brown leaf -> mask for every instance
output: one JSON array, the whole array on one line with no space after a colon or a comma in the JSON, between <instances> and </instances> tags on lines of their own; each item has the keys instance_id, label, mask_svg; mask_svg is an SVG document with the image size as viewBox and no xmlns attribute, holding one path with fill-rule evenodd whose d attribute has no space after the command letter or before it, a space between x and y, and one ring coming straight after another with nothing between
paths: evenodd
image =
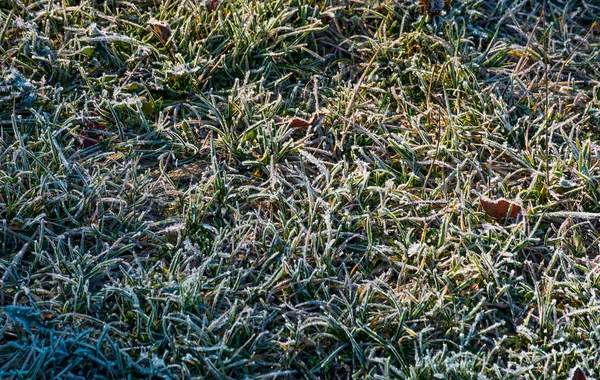
<instances>
[{"instance_id":1,"label":"brown leaf","mask_svg":"<svg viewBox=\"0 0 600 380\"><path fill-rule=\"evenodd\" d=\"M422 8L422 12L427 12L430 16L434 16L440 14L443 9L449 7L451 0L420 0Z\"/></svg>"},{"instance_id":2,"label":"brown leaf","mask_svg":"<svg viewBox=\"0 0 600 380\"><path fill-rule=\"evenodd\" d=\"M40 318L43 320L48 320L54 318L55 315L54 314L52 311L41 311L40 314Z\"/></svg>"},{"instance_id":3,"label":"brown leaf","mask_svg":"<svg viewBox=\"0 0 600 380\"><path fill-rule=\"evenodd\" d=\"M84 148L88 148L93 146L97 144L105 138L101 133L97 133L97 131L104 131L106 127L94 121L91 121L84 117L83 121L84 121L85 126L82 130L80 134L87 137L83 137L82 142Z\"/></svg>"},{"instance_id":4,"label":"brown leaf","mask_svg":"<svg viewBox=\"0 0 600 380\"><path fill-rule=\"evenodd\" d=\"M206 6L209 12L214 12L218 7L220 3L220 0L208 0L208 3L207 1Z\"/></svg>"},{"instance_id":5,"label":"brown leaf","mask_svg":"<svg viewBox=\"0 0 600 380\"><path fill-rule=\"evenodd\" d=\"M293 128L301 128L310 126L311 124L310 122L304 119L300 118L295 118L290 121L289 122L289 126Z\"/></svg>"},{"instance_id":6,"label":"brown leaf","mask_svg":"<svg viewBox=\"0 0 600 380\"><path fill-rule=\"evenodd\" d=\"M147 23L152 26L154 31L161 39L163 43L166 43L170 37L172 33L170 28L168 24L162 23L156 20L152 19Z\"/></svg>"},{"instance_id":7,"label":"brown leaf","mask_svg":"<svg viewBox=\"0 0 600 380\"><path fill-rule=\"evenodd\" d=\"M571 380L586 380L586 377L583 372L579 367L576 367L574 371L573 372Z\"/></svg>"},{"instance_id":8,"label":"brown leaf","mask_svg":"<svg viewBox=\"0 0 600 380\"><path fill-rule=\"evenodd\" d=\"M490 199L482 196L480 199L480 203L482 207L486 214L496 219L504 219L508 217L512 218L516 218L522 210L522 207L515 203L502 198L495 200Z\"/></svg>"},{"instance_id":9,"label":"brown leaf","mask_svg":"<svg viewBox=\"0 0 600 380\"><path fill-rule=\"evenodd\" d=\"M324 116L324 113L314 113L310 120L306 120L301 118L294 118L289 121L288 125L293 128L305 128L314 125L317 120L322 116Z\"/></svg>"}]
</instances>

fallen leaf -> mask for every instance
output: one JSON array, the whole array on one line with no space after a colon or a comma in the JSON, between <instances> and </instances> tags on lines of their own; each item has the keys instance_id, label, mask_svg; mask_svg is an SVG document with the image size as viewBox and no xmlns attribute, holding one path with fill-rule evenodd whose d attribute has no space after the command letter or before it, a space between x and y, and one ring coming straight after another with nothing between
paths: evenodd
<instances>
[{"instance_id":1,"label":"fallen leaf","mask_svg":"<svg viewBox=\"0 0 600 380\"><path fill-rule=\"evenodd\" d=\"M23 232L27 230L18 226L14 225L9 225L6 227L12 231L19 232Z\"/></svg>"},{"instance_id":2,"label":"fallen leaf","mask_svg":"<svg viewBox=\"0 0 600 380\"><path fill-rule=\"evenodd\" d=\"M220 0L208 0L208 3L207 1L206 6L209 12L214 12L218 7L220 3Z\"/></svg>"},{"instance_id":3,"label":"fallen leaf","mask_svg":"<svg viewBox=\"0 0 600 380\"><path fill-rule=\"evenodd\" d=\"M170 28L168 24L162 23L154 19L152 19L147 23L152 26L155 32L161 39L163 43L166 43L170 37L172 33Z\"/></svg>"},{"instance_id":4,"label":"fallen leaf","mask_svg":"<svg viewBox=\"0 0 600 380\"><path fill-rule=\"evenodd\" d=\"M289 126L295 128L301 128L310 126L311 124L310 122L304 119L300 118L294 118L289 122Z\"/></svg>"},{"instance_id":5,"label":"fallen leaf","mask_svg":"<svg viewBox=\"0 0 600 380\"><path fill-rule=\"evenodd\" d=\"M506 199L502 198L495 200L490 199L486 197L482 196L480 199L480 203L482 207L486 214L496 219L504 219L508 217L515 218L521 213L522 207L517 204Z\"/></svg>"},{"instance_id":6,"label":"fallen leaf","mask_svg":"<svg viewBox=\"0 0 600 380\"><path fill-rule=\"evenodd\" d=\"M516 319L515 322L518 325L522 325L526 322L525 321L522 317L520 317Z\"/></svg>"},{"instance_id":7,"label":"fallen leaf","mask_svg":"<svg viewBox=\"0 0 600 380\"><path fill-rule=\"evenodd\" d=\"M54 318L55 315L54 314L52 311L41 311L40 313L40 317L42 321L48 320Z\"/></svg>"},{"instance_id":8,"label":"fallen leaf","mask_svg":"<svg viewBox=\"0 0 600 380\"><path fill-rule=\"evenodd\" d=\"M430 16L434 16L440 14L443 9L450 7L451 0L420 0L422 7L422 12L427 12Z\"/></svg>"},{"instance_id":9,"label":"fallen leaf","mask_svg":"<svg viewBox=\"0 0 600 380\"><path fill-rule=\"evenodd\" d=\"M301 118L295 118L291 119L288 123L288 127L289 126L293 128L305 128L314 125L315 123L320 117L326 115L323 113L314 113L310 120L306 120Z\"/></svg>"},{"instance_id":10,"label":"fallen leaf","mask_svg":"<svg viewBox=\"0 0 600 380\"><path fill-rule=\"evenodd\" d=\"M84 117L83 120L85 126L81 133L82 136L87 136L82 138L82 143L85 149L94 146L104 139L104 137L101 133L97 133L97 131L104 131L106 127L94 121L91 121Z\"/></svg>"},{"instance_id":11,"label":"fallen leaf","mask_svg":"<svg viewBox=\"0 0 600 380\"><path fill-rule=\"evenodd\" d=\"M583 372L579 367L576 367L572 375L571 380L586 380L586 377Z\"/></svg>"}]
</instances>

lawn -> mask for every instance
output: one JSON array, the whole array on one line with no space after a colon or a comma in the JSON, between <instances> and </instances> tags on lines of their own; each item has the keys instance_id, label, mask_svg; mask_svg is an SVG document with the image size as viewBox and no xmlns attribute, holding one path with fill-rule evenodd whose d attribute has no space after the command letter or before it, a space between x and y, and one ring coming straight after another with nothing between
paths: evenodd
<instances>
[{"instance_id":1,"label":"lawn","mask_svg":"<svg viewBox=\"0 0 600 380\"><path fill-rule=\"evenodd\" d=\"M438 15L428 14L418 0L152 0L112 1L0 0L0 378L134 378L249 378L564 379L578 365L589 378L600 378L600 26L599 0L455 0Z\"/></svg>"}]
</instances>

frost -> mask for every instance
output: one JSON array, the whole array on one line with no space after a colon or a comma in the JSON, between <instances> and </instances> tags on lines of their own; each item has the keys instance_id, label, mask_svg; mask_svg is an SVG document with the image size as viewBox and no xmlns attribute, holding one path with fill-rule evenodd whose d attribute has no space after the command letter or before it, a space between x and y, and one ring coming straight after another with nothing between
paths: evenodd
<instances>
[{"instance_id":1,"label":"frost","mask_svg":"<svg viewBox=\"0 0 600 380\"><path fill-rule=\"evenodd\" d=\"M32 105L37 98L36 87L31 81L24 76L15 68L10 68L12 69L4 71L4 75L0 74L0 101L12 101L17 100L22 103L23 106L28 107Z\"/></svg>"}]
</instances>

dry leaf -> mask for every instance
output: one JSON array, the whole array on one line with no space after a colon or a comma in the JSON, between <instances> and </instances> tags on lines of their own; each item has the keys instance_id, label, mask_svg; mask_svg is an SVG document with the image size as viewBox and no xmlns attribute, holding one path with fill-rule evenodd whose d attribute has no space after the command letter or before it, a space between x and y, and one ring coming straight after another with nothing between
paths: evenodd
<instances>
[{"instance_id":1,"label":"dry leaf","mask_svg":"<svg viewBox=\"0 0 600 380\"><path fill-rule=\"evenodd\" d=\"M147 23L152 26L154 31L160 37L164 44L165 43L166 43L170 37L172 33L170 28L168 24L162 23L156 20L152 19Z\"/></svg>"},{"instance_id":2,"label":"dry leaf","mask_svg":"<svg viewBox=\"0 0 600 380\"><path fill-rule=\"evenodd\" d=\"M83 137L82 142L84 148L88 148L93 146L97 144L105 138L101 133L97 133L96 131L104 131L105 127L96 122L91 121L84 117L83 122L84 120L85 126L81 133L82 135L87 137Z\"/></svg>"},{"instance_id":3,"label":"dry leaf","mask_svg":"<svg viewBox=\"0 0 600 380\"><path fill-rule=\"evenodd\" d=\"M422 7L422 11L427 12L430 16L434 16L440 14L443 9L449 7L451 0L420 0Z\"/></svg>"},{"instance_id":4,"label":"dry leaf","mask_svg":"<svg viewBox=\"0 0 600 380\"><path fill-rule=\"evenodd\" d=\"M294 118L290 120L288 125L293 128L305 128L314 125L317 120L322 116L324 116L324 113L314 113L310 120L306 120L301 118Z\"/></svg>"},{"instance_id":5,"label":"dry leaf","mask_svg":"<svg viewBox=\"0 0 600 380\"><path fill-rule=\"evenodd\" d=\"M208 0L206 4L207 10L210 12L214 12L218 7L220 3L220 0Z\"/></svg>"},{"instance_id":6,"label":"dry leaf","mask_svg":"<svg viewBox=\"0 0 600 380\"><path fill-rule=\"evenodd\" d=\"M572 374L571 380L586 380L586 377L583 372L579 367L576 367Z\"/></svg>"},{"instance_id":7,"label":"dry leaf","mask_svg":"<svg viewBox=\"0 0 600 380\"><path fill-rule=\"evenodd\" d=\"M300 118L294 118L289 122L289 126L293 128L301 128L310 126L311 124L310 122L304 119Z\"/></svg>"},{"instance_id":8,"label":"dry leaf","mask_svg":"<svg viewBox=\"0 0 600 380\"><path fill-rule=\"evenodd\" d=\"M508 217L515 218L521 213L522 207L517 204L507 200L503 198L495 200L490 199L482 196L480 199L480 203L482 207L486 214L496 219L504 219Z\"/></svg>"},{"instance_id":9,"label":"dry leaf","mask_svg":"<svg viewBox=\"0 0 600 380\"><path fill-rule=\"evenodd\" d=\"M52 311L41 311L40 314L40 319L45 321L51 319L53 319L55 315L54 314Z\"/></svg>"}]
</instances>

